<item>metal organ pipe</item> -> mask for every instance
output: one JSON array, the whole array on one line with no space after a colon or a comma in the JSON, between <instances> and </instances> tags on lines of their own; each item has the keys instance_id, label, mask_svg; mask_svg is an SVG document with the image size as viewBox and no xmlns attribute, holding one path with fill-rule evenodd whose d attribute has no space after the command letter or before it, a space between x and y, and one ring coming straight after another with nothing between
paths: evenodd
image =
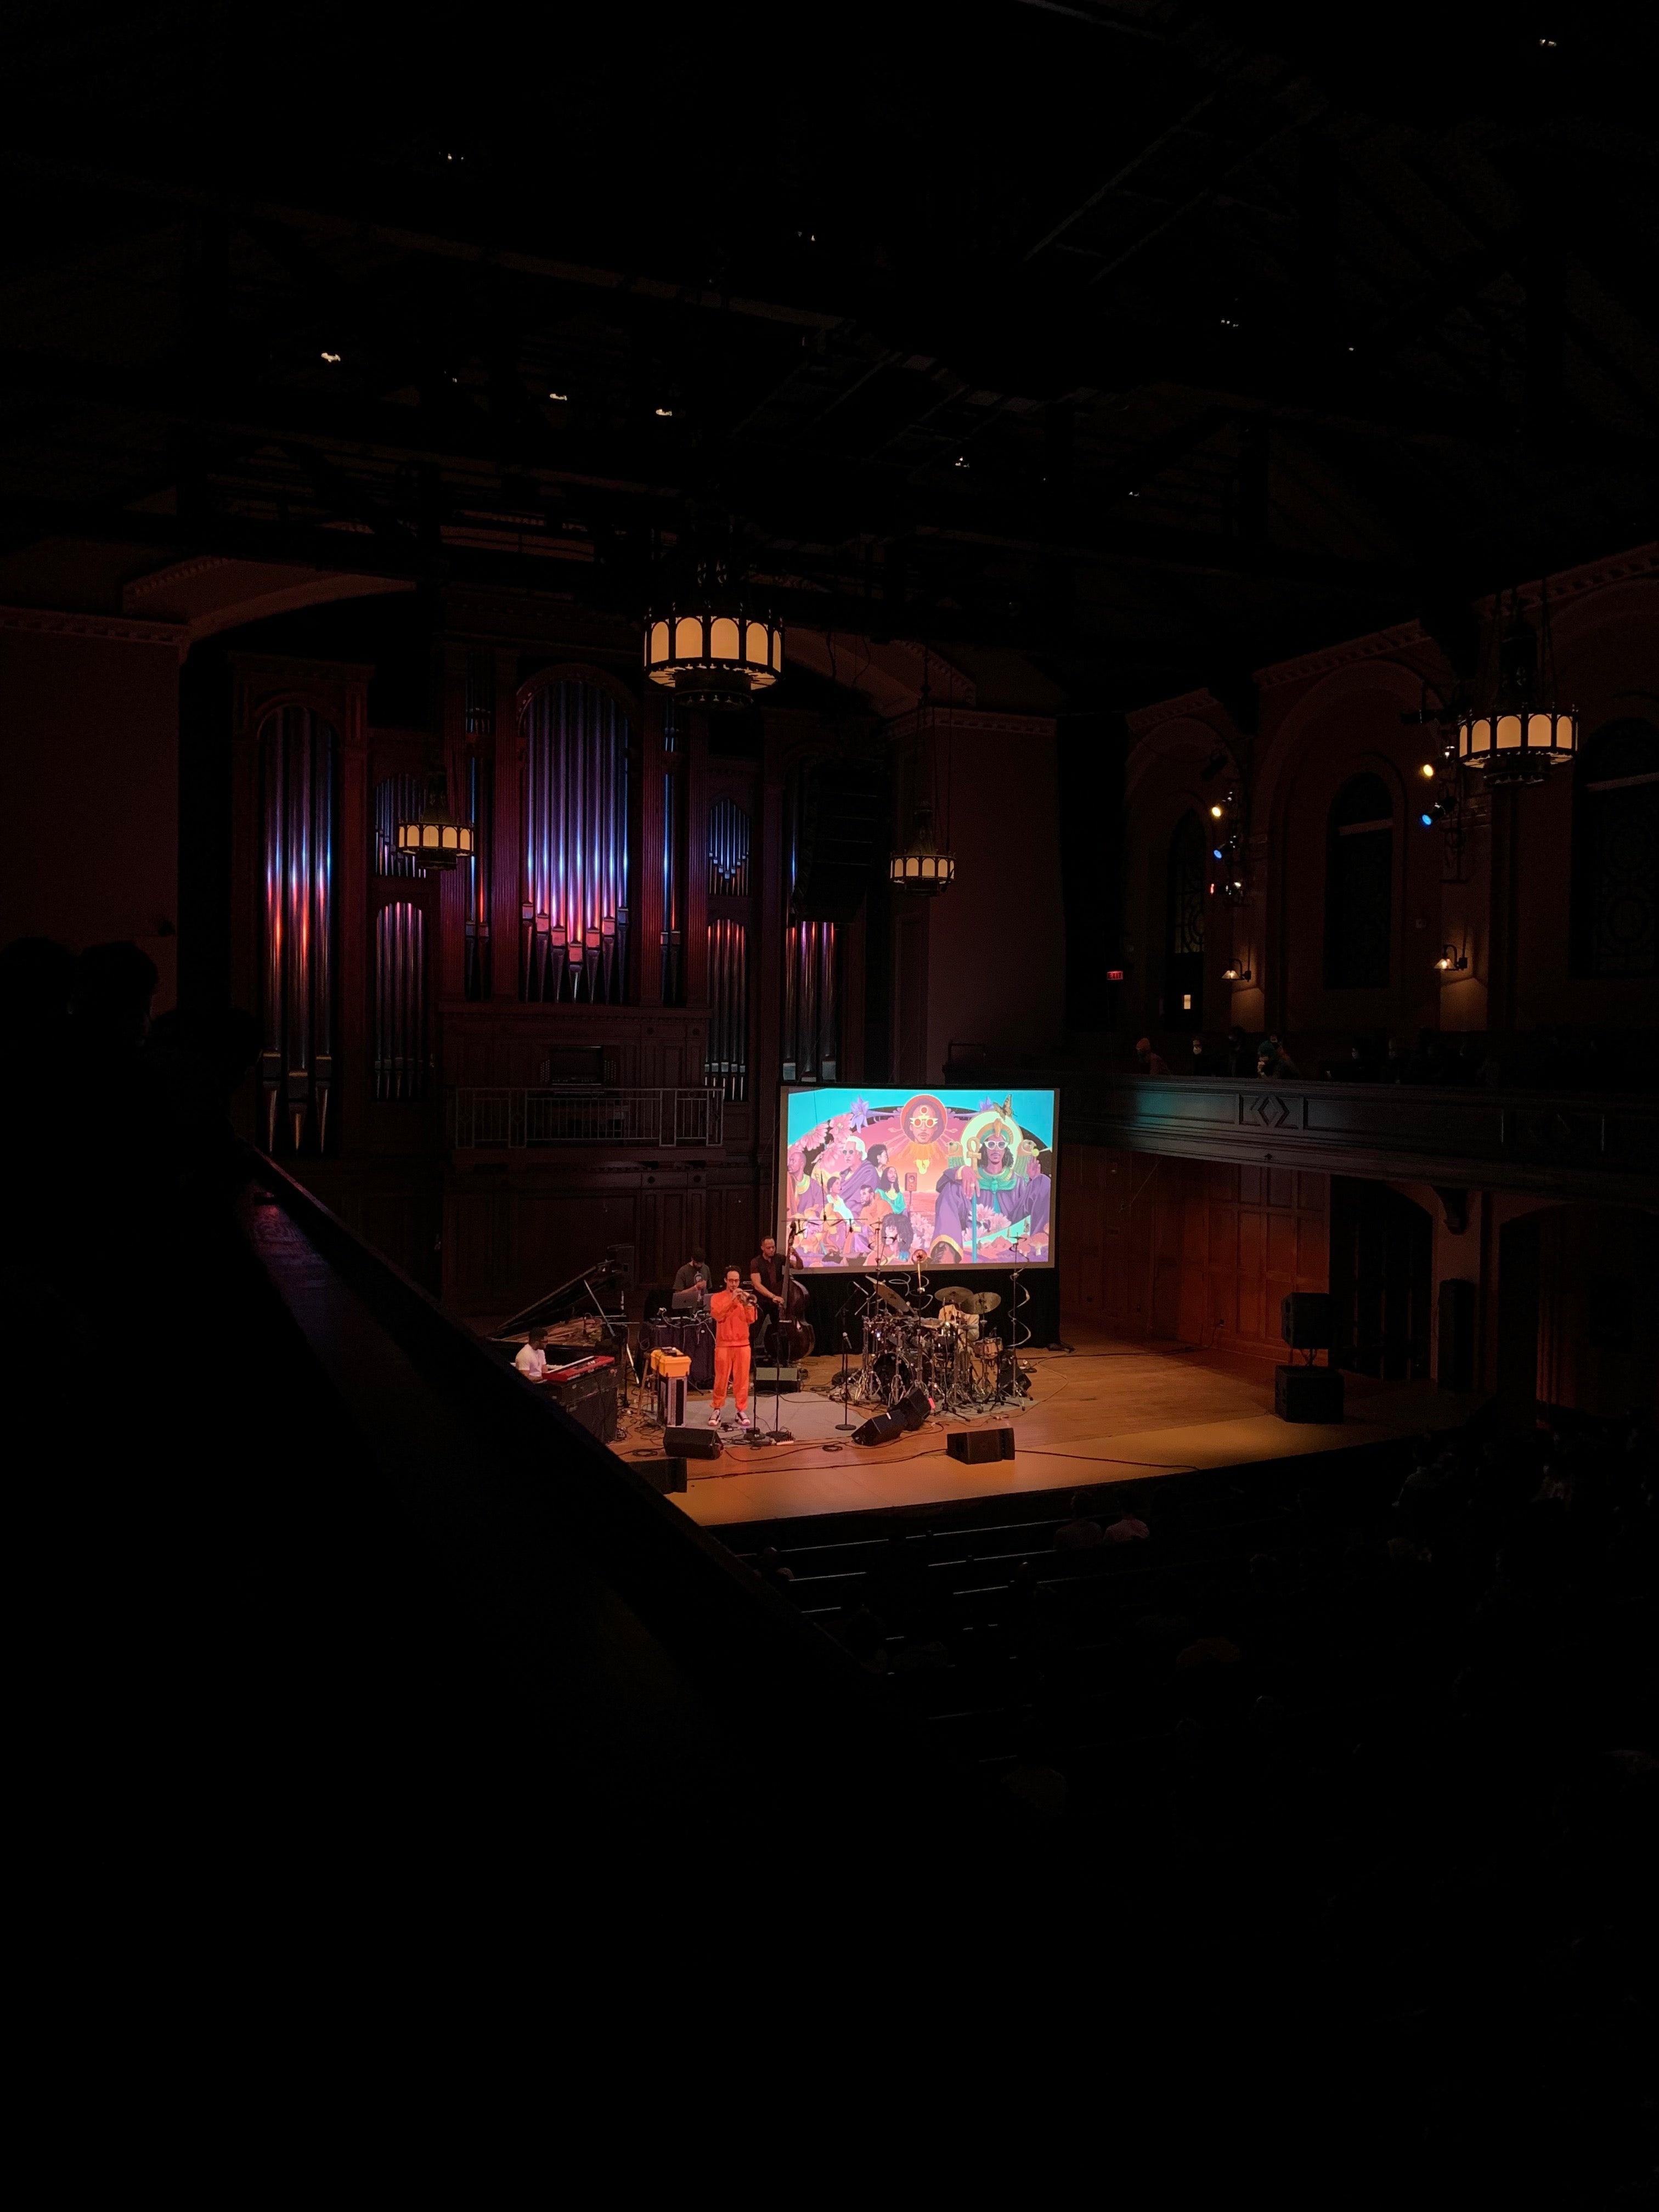
<instances>
[{"instance_id":1,"label":"metal organ pipe","mask_svg":"<svg viewBox=\"0 0 1659 2212\"><path fill-rule=\"evenodd\" d=\"M275 1150L279 1103L287 1103L286 1124L295 1150L302 1146L313 1107L318 1147L325 1145L332 1072L331 900L335 734L331 726L307 708L295 704L270 714L261 726L265 949L261 1070L267 1149Z\"/></svg>"},{"instance_id":2,"label":"metal organ pipe","mask_svg":"<svg viewBox=\"0 0 1659 2212\"><path fill-rule=\"evenodd\" d=\"M628 722L613 700L592 685L568 681L542 687L526 708L526 928L535 934L526 944L526 990L531 999L583 995L620 1000L626 985L625 949L628 908ZM555 958L554 930L561 928L575 959ZM619 957L599 959L600 950L614 934Z\"/></svg>"}]
</instances>

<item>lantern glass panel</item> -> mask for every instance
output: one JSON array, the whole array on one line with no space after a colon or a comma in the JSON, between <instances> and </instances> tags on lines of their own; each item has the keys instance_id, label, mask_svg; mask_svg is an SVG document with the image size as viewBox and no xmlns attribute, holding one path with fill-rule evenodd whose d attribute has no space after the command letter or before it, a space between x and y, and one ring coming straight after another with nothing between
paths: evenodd
<instances>
[{"instance_id":1,"label":"lantern glass panel","mask_svg":"<svg viewBox=\"0 0 1659 2212\"><path fill-rule=\"evenodd\" d=\"M710 656L717 660L735 661L740 658L738 625L731 617L717 617L711 624Z\"/></svg>"},{"instance_id":2,"label":"lantern glass panel","mask_svg":"<svg viewBox=\"0 0 1659 2212\"><path fill-rule=\"evenodd\" d=\"M1518 750L1522 744L1522 719L1518 714L1506 714L1498 717L1496 736L1498 750Z\"/></svg>"}]
</instances>

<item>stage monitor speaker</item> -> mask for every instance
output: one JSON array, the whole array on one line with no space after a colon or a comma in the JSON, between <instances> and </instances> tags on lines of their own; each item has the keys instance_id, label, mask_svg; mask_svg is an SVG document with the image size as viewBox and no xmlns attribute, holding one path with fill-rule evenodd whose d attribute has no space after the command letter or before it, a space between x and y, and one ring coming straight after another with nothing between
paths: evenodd
<instances>
[{"instance_id":1,"label":"stage monitor speaker","mask_svg":"<svg viewBox=\"0 0 1659 2212\"><path fill-rule=\"evenodd\" d=\"M664 1432L665 1451L670 1456L679 1456L689 1459L711 1459L720 1457L723 1449L720 1432L712 1427L689 1425L669 1427Z\"/></svg>"},{"instance_id":2,"label":"stage monitor speaker","mask_svg":"<svg viewBox=\"0 0 1659 2212\"><path fill-rule=\"evenodd\" d=\"M895 1409L906 1431L915 1431L921 1428L933 1411L933 1401L922 1386L917 1385L909 1391Z\"/></svg>"},{"instance_id":3,"label":"stage monitor speaker","mask_svg":"<svg viewBox=\"0 0 1659 2212\"><path fill-rule=\"evenodd\" d=\"M1437 1382L1442 1389L1465 1391L1474 1389L1474 1328L1476 1285L1467 1278L1443 1279L1438 1290Z\"/></svg>"},{"instance_id":4,"label":"stage monitor speaker","mask_svg":"<svg viewBox=\"0 0 1659 2212\"><path fill-rule=\"evenodd\" d=\"M762 1365L754 1369L751 1378L753 1386L757 1391L763 1388L779 1394L788 1394L795 1391L801 1386L805 1371L795 1365L775 1366Z\"/></svg>"},{"instance_id":5,"label":"stage monitor speaker","mask_svg":"<svg viewBox=\"0 0 1659 2212\"><path fill-rule=\"evenodd\" d=\"M947 1436L947 1452L950 1456L969 1464L1014 1458L1016 1455L1014 1433L1011 1426L967 1430L951 1432Z\"/></svg>"},{"instance_id":6,"label":"stage monitor speaker","mask_svg":"<svg viewBox=\"0 0 1659 2212\"><path fill-rule=\"evenodd\" d=\"M1340 1423L1344 1418L1344 1376L1340 1369L1285 1364L1275 1368L1275 1412L1280 1419L1291 1423Z\"/></svg>"},{"instance_id":7,"label":"stage monitor speaker","mask_svg":"<svg viewBox=\"0 0 1659 2212\"><path fill-rule=\"evenodd\" d=\"M1330 1350L1332 1340L1332 1301L1328 1292L1296 1291L1281 1298L1281 1338L1286 1345L1296 1350Z\"/></svg>"},{"instance_id":8,"label":"stage monitor speaker","mask_svg":"<svg viewBox=\"0 0 1659 2212\"><path fill-rule=\"evenodd\" d=\"M895 1411L885 1411L870 1419L855 1430L849 1440L854 1446L868 1446L885 1444L898 1441L906 1432L904 1424Z\"/></svg>"},{"instance_id":9,"label":"stage monitor speaker","mask_svg":"<svg viewBox=\"0 0 1659 2212\"><path fill-rule=\"evenodd\" d=\"M684 1493L688 1487L687 1460L684 1456L658 1455L629 1462L660 1493Z\"/></svg>"}]
</instances>

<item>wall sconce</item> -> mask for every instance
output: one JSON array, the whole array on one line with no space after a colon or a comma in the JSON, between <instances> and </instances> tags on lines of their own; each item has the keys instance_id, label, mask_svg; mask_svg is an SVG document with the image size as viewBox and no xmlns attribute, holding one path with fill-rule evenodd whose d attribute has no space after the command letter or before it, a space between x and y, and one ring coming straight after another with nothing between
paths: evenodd
<instances>
[{"instance_id":1,"label":"wall sconce","mask_svg":"<svg viewBox=\"0 0 1659 2212\"><path fill-rule=\"evenodd\" d=\"M1231 983L1249 983L1252 980L1252 971L1248 964L1236 963L1228 966L1223 972L1223 979Z\"/></svg>"},{"instance_id":2,"label":"wall sconce","mask_svg":"<svg viewBox=\"0 0 1659 2212\"><path fill-rule=\"evenodd\" d=\"M1443 945L1442 953L1434 964L1437 971L1460 971L1467 969L1468 964L1467 956L1459 952L1449 944Z\"/></svg>"}]
</instances>

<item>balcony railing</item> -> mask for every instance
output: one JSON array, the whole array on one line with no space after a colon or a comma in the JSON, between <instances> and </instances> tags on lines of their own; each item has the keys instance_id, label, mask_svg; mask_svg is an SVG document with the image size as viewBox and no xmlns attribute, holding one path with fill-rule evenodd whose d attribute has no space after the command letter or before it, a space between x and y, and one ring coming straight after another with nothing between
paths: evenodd
<instances>
[{"instance_id":1,"label":"balcony railing","mask_svg":"<svg viewBox=\"0 0 1659 2212\"><path fill-rule=\"evenodd\" d=\"M718 1092L702 1089L676 1089L582 1091L470 1086L452 1088L447 1097L447 1137L452 1150L510 1152L583 1145L639 1146L714 1146L722 1142L723 1100Z\"/></svg>"},{"instance_id":2,"label":"balcony railing","mask_svg":"<svg viewBox=\"0 0 1659 2212\"><path fill-rule=\"evenodd\" d=\"M1416 1179L1437 1185L1546 1191L1554 1195L1651 1206L1659 1197L1659 1101L1650 1096L1559 1095L1419 1086L1112 1075L1067 1085L1061 1100L1061 1126L1066 1139L1140 1152L1374 1177Z\"/></svg>"}]
</instances>

